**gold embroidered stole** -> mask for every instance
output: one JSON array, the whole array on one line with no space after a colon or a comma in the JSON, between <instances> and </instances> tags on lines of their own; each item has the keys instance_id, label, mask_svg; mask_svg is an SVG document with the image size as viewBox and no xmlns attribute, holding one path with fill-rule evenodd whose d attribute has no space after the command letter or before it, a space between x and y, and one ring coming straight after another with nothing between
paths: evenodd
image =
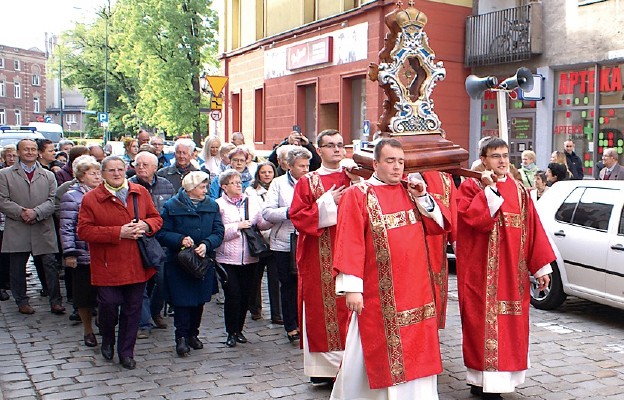
<instances>
[{"instance_id":1,"label":"gold embroidered stole","mask_svg":"<svg viewBox=\"0 0 624 400\"><path fill-rule=\"evenodd\" d=\"M319 245L320 276L321 284L321 292L323 307L324 319L327 339L328 351L342 351L336 304L335 284L332 273L332 248L331 237L329 228L325 228L318 239ZM315 171L309 174L309 187L316 201L325 193L319 173Z\"/></svg>"},{"instance_id":2,"label":"gold embroidered stole","mask_svg":"<svg viewBox=\"0 0 624 400\"><path fill-rule=\"evenodd\" d=\"M517 181L511 180L516 185L520 214L515 214L504 212L499 213L489 238L486 277L485 304L484 371L498 371L498 315L522 315L522 301L498 300L498 288L500 245L500 229L506 227L519 228L521 232L520 237L520 245L517 275L519 298L522 299L525 289L525 282L528 271L525 256L525 249L527 237L528 210L527 206L528 198L527 193ZM480 182L479 186L483 188Z\"/></svg>"},{"instance_id":3,"label":"gold embroidered stole","mask_svg":"<svg viewBox=\"0 0 624 400\"><path fill-rule=\"evenodd\" d=\"M430 318L435 318L436 312L434 301L413 309L402 311L397 311L394 289L392 264L387 230L420 223L422 228L421 217L416 208L391 214L383 214L377 195L370 185L366 188L365 184L358 184L358 188L366 194L366 203L372 235L373 245L375 250L378 275L380 303L387 346L387 352L392 382L395 385L406 381L400 328L421 322Z\"/></svg>"},{"instance_id":4,"label":"gold embroidered stole","mask_svg":"<svg viewBox=\"0 0 624 400\"><path fill-rule=\"evenodd\" d=\"M448 234L444 233L442 241L443 245L441 250L442 254L438 254L441 261L440 270L439 274L431 270L432 281L439 288L438 291L440 295L440 301L442 305L446 305L448 296L448 289L447 285L448 279L448 269L446 249L446 245L448 241ZM454 184L446 173L439 173L442 182L443 190L443 194L435 193L430 193L432 197L443 203L441 204L450 209L451 184ZM445 317L445 308L444 306L438 316L438 323L440 327ZM429 264L432 265L431 260L429 260Z\"/></svg>"}]
</instances>

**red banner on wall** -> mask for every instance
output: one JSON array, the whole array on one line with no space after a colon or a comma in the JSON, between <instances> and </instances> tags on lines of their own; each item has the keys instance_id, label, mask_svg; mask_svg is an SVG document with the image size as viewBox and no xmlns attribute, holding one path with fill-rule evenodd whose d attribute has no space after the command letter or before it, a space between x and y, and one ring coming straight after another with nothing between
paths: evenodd
<instances>
[{"instance_id":1,"label":"red banner on wall","mask_svg":"<svg viewBox=\"0 0 624 400\"><path fill-rule=\"evenodd\" d=\"M332 62L333 52L333 37L329 36L302 43L292 46L287 49L287 68L290 70L296 69L324 63Z\"/></svg>"}]
</instances>

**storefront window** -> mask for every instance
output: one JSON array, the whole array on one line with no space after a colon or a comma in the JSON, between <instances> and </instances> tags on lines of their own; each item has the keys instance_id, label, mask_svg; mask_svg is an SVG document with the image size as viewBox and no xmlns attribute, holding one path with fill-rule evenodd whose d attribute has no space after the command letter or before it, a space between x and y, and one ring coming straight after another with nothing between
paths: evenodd
<instances>
[{"instance_id":1,"label":"storefront window","mask_svg":"<svg viewBox=\"0 0 624 400\"><path fill-rule=\"evenodd\" d=\"M583 161L585 175L592 175L594 170L594 137L595 89L595 68L590 68L571 71L560 71L556 73L554 122L553 135L553 150L564 151L564 142L571 139L575 145L575 152Z\"/></svg>"},{"instance_id":2,"label":"storefront window","mask_svg":"<svg viewBox=\"0 0 624 400\"><path fill-rule=\"evenodd\" d=\"M623 75L624 65L605 65L599 67L597 79L594 67L578 70L557 72L555 92L556 94L553 148L562 150L564 141L571 138L576 146L576 152L583 160L586 175L597 177L601 164L595 165L600 161L605 148L613 147L618 151L620 164L624 159L624 104ZM598 126L594 126L596 120Z\"/></svg>"}]
</instances>

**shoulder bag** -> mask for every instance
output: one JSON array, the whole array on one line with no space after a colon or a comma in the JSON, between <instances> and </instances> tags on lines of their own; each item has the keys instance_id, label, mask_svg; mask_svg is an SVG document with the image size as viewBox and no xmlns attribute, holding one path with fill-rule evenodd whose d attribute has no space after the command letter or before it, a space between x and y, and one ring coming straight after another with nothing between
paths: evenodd
<instances>
[{"instance_id":1,"label":"shoulder bag","mask_svg":"<svg viewBox=\"0 0 624 400\"><path fill-rule=\"evenodd\" d=\"M142 260L144 268L157 268L163 265L166 259L166 255L160 244L155 237L149 237L144 234L136 240ZM139 221L137 194L133 192L132 196L133 200L135 220Z\"/></svg>"},{"instance_id":2,"label":"shoulder bag","mask_svg":"<svg viewBox=\"0 0 624 400\"><path fill-rule=\"evenodd\" d=\"M260 258L270 256L271 254L270 246L269 245L264 238L256 225L252 225L252 227L248 228L241 229L241 231L245 236L247 240L247 243L251 256ZM245 199L245 219L249 221L249 199Z\"/></svg>"}]
</instances>

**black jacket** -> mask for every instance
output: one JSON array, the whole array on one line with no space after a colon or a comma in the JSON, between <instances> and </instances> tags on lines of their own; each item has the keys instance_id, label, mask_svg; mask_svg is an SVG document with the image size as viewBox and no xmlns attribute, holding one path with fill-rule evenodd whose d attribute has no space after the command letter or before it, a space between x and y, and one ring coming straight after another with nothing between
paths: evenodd
<instances>
[{"instance_id":1,"label":"black jacket","mask_svg":"<svg viewBox=\"0 0 624 400\"><path fill-rule=\"evenodd\" d=\"M568 167L572 174L572 180L582 180L584 176L583 169L583 164L581 159L574 152L570 153L564 151Z\"/></svg>"}]
</instances>

